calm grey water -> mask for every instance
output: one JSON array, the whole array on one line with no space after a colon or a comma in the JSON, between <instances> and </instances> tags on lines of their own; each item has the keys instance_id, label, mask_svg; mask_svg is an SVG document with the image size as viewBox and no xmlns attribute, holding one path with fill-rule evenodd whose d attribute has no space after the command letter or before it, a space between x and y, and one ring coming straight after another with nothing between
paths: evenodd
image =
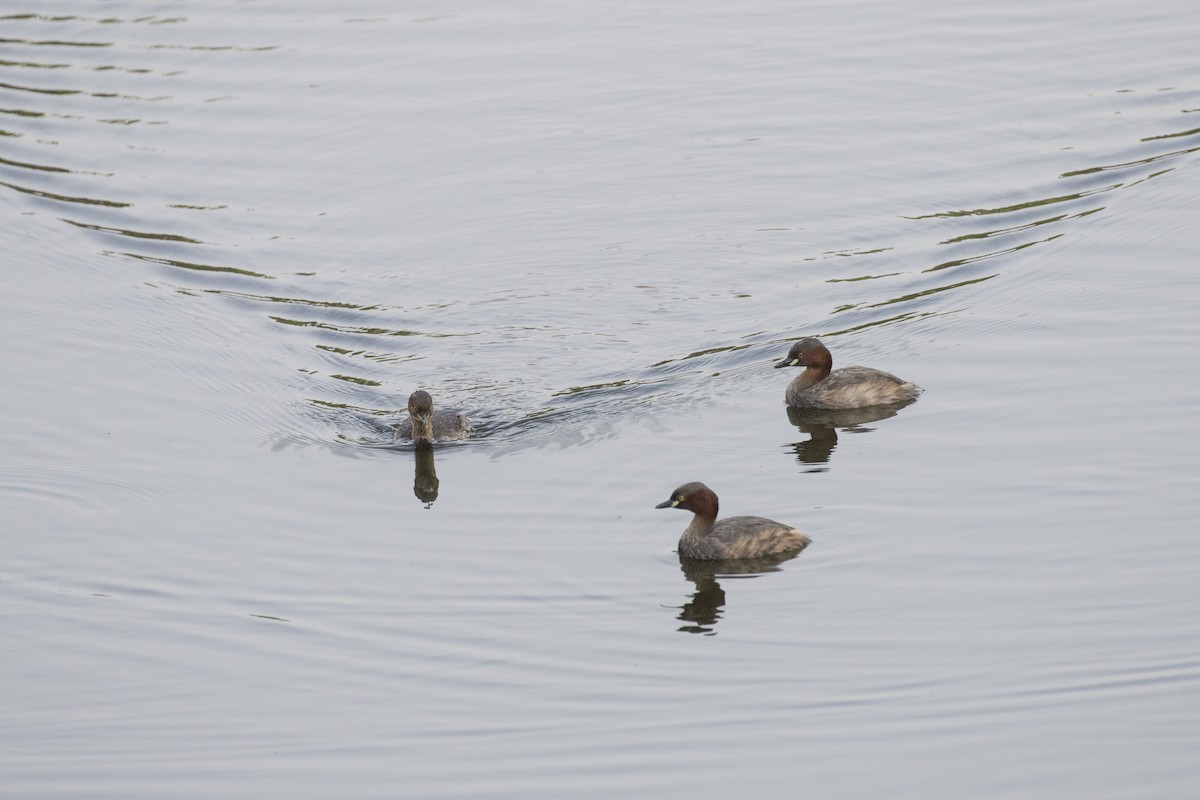
<instances>
[{"instance_id":1,"label":"calm grey water","mask_svg":"<svg viewBox=\"0 0 1200 800\"><path fill-rule=\"evenodd\" d=\"M65 2L12 4L0 17L0 252L4 252L0 412L0 795L25 798L298 797L587 797L1192 798L1200 784L1200 538L1197 217L1200 158L1200 11L1194 2L836 3L233 3ZM672 552L688 515L652 508L686 480L707 481L728 513L760 513L801 527L815 542L795 560L751 571L693 569ZM925 386L920 401L886 418L789 419L781 399L790 373L770 368L800 335L822 335L840 364L864 363ZM380 432L416 387L472 414L479 436L424 458Z\"/></svg>"}]
</instances>

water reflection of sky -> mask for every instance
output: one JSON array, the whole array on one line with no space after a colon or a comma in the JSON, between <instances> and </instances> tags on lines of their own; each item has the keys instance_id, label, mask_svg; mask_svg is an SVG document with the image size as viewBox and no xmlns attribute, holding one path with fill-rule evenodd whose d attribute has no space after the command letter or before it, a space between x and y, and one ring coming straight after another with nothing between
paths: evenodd
<instances>
[{"instance_id":1,"label":"water reflection of sky","mask_svg":"<svg viewBox=\"0 0 1200 800\"><path fill-rule=\"evenodd\" d=\"M1190 420L1196 411L1193 211L1199 99L1178 56L1194 47L1191 5L885 6L582 5L397 11L368 1L351 8L233 2L155 15L116 2L6 11L0 65L0 245L6 255L0 484L8 727L0 767L13 794L118 794L344 794L347 774L363 792L526 797L659 795L680 786L701 797L803 784L816 794L927 796L1187 795L1194 784L1196 559ZM695 478L731 487L751 512L795 521L816 543L794 562L748 568L680 563L670 551L678 532L648 512L662 487ZM800 335L824 336L839 363L892 369L927 389L917 404L879 416L789 416L773 361ZM478 438L438 450L395 447L387 431L417 386L472 415Z\"/></svg>"}]
</instances>

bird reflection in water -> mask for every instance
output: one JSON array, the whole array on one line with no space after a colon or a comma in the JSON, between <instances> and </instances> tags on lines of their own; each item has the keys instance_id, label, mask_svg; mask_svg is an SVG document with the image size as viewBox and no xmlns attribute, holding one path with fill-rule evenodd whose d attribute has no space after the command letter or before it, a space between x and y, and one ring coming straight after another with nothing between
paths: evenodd
<instances>
[{"instance_id":1,"label":"bird reflection in water","mask_svg":"<svg viewBox=\"0 0 1200 800\"><path fill-rule=\"evenodd\" d=\"M793 553L760 558L720 561L702 560L679 556L680 565L685 577L695 585L696 590L689 601L680 608L680 613L676 618L686 624L678 628L680 632L715 635L715 625L721 617L726 600L726 593L717 579L745 579L780 570L780 564L795 557L799 553Z\"/></svg>"},{"instance_id":2,"label":"bird reflection in water","mask_svg":"<svg viewBox=\"0 0 1200 800\"><path fill-rule=\"evenodd\" d=\"M850 409L826 410L805 410L787 406L788 419L801 432L809 435L810 439L790 444L799 462L815 466L813 472L826 471L828 462L838 443L838 429L852 433L867 433L875 429L862 426L892 417L913 401L903 403Z\"/></svg>"},{"instance_id":3,"label":"bird reflection in water","mask_svg":"<svg viewBox=\"0 0 1200 800\"><path fill-rule=\"evenodd\" d=\"M413 493L428 509L437 498L439 489L439 480L436 473L434 454L434 449L431 443L427 441L420 441L415 448L415 472L413 486Z\"/></svg>"}]
</instances>

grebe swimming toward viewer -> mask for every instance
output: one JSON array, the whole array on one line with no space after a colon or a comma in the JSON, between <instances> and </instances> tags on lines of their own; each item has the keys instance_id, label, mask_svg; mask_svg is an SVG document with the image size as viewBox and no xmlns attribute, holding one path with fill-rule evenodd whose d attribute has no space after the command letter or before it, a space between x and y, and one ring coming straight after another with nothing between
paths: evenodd
<instances>
[{"instance_id":1,"label":"grebe swimming toward viewer","mask_svg":"<svg viewBox=\"0 0 1200 800\"><path fill-rule=\"evenodd\" d=\"M409 396L407 408L410 417L398 425L395 432L395 439L409 439L415 442L442 440L458 440L467 438L471 434L472 427L468 418L460 412L441 409L434 411L431 394L423 390L416 390Z\"/></svg>"}]
</instances>

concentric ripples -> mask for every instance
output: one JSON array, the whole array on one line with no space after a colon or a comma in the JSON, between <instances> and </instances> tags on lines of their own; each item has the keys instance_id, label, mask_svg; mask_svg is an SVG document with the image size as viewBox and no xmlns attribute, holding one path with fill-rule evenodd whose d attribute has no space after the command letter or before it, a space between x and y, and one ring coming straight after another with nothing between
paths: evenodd
<instances>
[{"instance_id":1,"label":"concentric ripples","mask_svg":"<svg viewBox=\"0 0 1200 800\"><path fill-rule=\"evenodd\" d=\"M357 207L369 198L304 195L303 173L329 159L328 136L240 135L237 120L272 111L343 140L342 121L314 116L319 76L303 72L305 29L273 24L265 40L245 41L246 27L227 28L231 7L220 15L113 17L8 14L0 72L1 186L21 197L29 213L52 215L87 239L98 259L143 270L158 288L270 321L300 380L298 403L383 418L395 413L412 387L430 388L444 404L470 408L482 420L481 434L536 441L589 425L598 432L625 414L671 415L695 400L699 390L730 391L800 335L837 336L908 325L967 309L987 284L1019 270L1038 269L1038 249L1099 221L1123 190L1193 165L1200 129L1176 122L1191 104L1186 92L1114 93L1107 102L1114 113L1135 105L1145 128L1137 141L1090 142L1086 149L1030 156L1047 172L1043 182L955 208L895 208L885 236L856 233L856 244L809 254L766 243L788 229L764 227L735 232L752 258L789 264L803 280L786 287L740 260L729 261L730 289L692 283L687 260L705 258L704 250L622 261L622 248L586 255L565 274L521 263L525 255L497 251L495 269L415 260L377 249L372 240L389 216ZM516 137L508 172L471 176L463 189L488 195L514 175L560 167ZM362 39L361 60L387 62L388 33L413 21L350 18L331 21ZM550 220L555 206L551 197L528 200L529 210ZM500 223L481 222L461 235L493 237ZM703 140L679 152L721 158ZM413 141L402 125L394 130L397 147ZM334 224L321 219L333 208L343 208ZM336 413L318 423L338 429ZM398 107L420 98L390 97Z\"/></svg>"}]
</instances>

